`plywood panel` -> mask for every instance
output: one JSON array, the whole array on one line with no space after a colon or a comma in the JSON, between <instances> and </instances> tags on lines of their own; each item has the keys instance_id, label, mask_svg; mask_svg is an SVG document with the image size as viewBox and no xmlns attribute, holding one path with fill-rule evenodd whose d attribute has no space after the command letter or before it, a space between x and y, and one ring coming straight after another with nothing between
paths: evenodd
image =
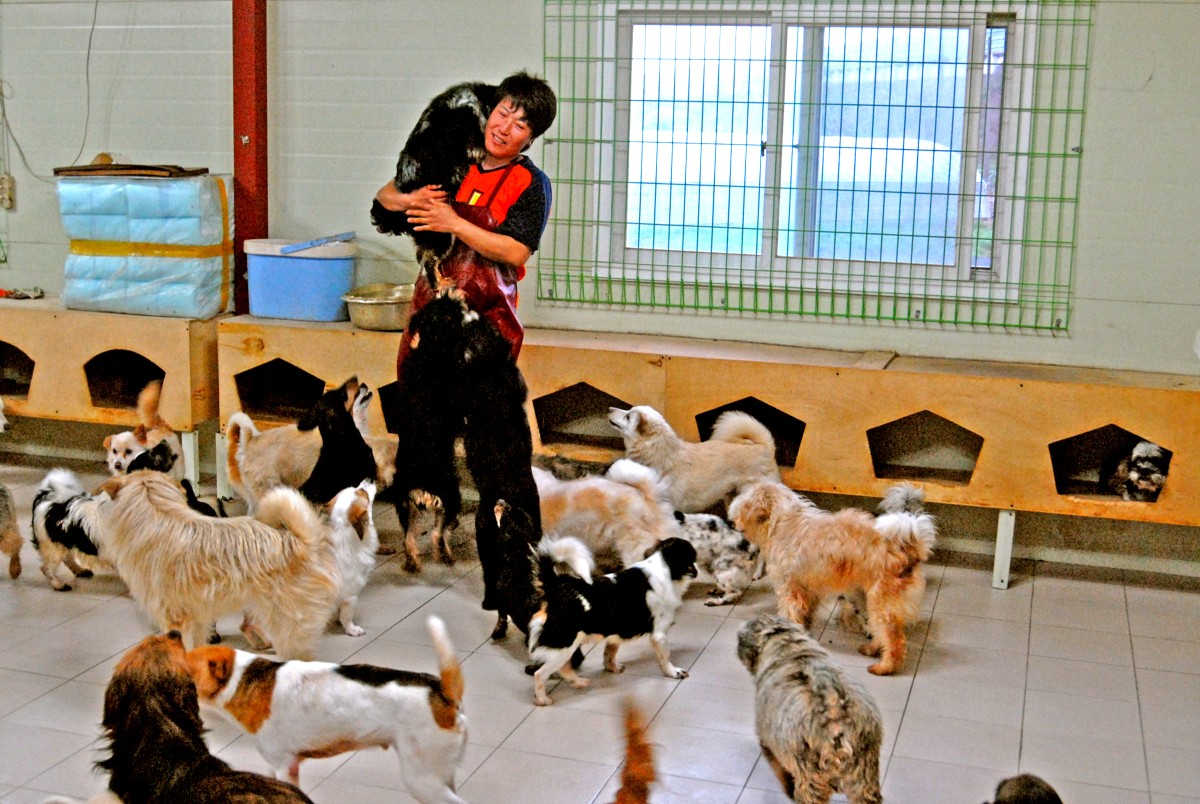
<instances>
[{"instance_id":1,"label":"plywood panel","mask_svg":"<svg viewBox=\"0 0 1200 804\"><path fill-rule=\"evenodd\" d=\"M375 390L395 381L395 360L402 333L361 330L346 322L329 323L294 321L247 316L234 316L221 321L218 331L218 355L220 383L220 421L222 430L230 415L242 407L234 377L240 373L280 358L325 381L327 387L338 386L353 374ZM371 405L369 423L371 431L382 435L386 430L377 394Z\"/></svg>"},{"instance_id":2,"label":"plywood panel","mask_svg":"<svg viewBox=\"0 0 1200 804\"><path fill-rule=\"evenodd\" d=\"M200 321L178 318L88 312L63 309L56 298L37 300L0 300L0 340L22 350L35 364L27 398L11 396L5 399L6 408L15 415L127 426L138 423L136 409L92 406L83 366L96 355L113 350L128 350L146 358L165 372L159 413L176 429L187 432L217 415L216 320Z\"/></svg>"}]
</instances>

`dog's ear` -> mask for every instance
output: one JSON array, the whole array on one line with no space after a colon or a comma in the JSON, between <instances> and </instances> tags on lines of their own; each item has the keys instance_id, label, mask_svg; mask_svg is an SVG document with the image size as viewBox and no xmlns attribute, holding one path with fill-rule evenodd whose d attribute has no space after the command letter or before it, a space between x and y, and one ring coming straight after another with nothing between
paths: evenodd
<instances>
[{"instance_id":1,"label":"dog's ear","mask_svg":"<svg viewBox=\"0 0 1200 804\"><path fill-rule=\"evenodd\" d=\"M357 376L351 376L341 387L344 396L343 403L346 411L349 412L353 409L354 402L357 395L359 384Z\"/></svg>"},{"instance_id":2,"label":"dog's ear","mask_svg":"<svg viewBox=\"0 0 1200 804\"><path fill-rule=\"evenodd\" d=\"M207 663L209 675L220 684L224 685L232 675L233 669L233 656L223 651L218 655L210 655Z\"/></svg>"},{"instance_id":3,"label":"dog's ear","mask_svg":"<svg viewBox=\"0 0 1200 804\"><path fill-rule=\"evenodd\" d=\"M146 426L143 424L139 423L132 431L135 438L139 444L146 445L148 438L148 432Z\"/></svg>"},{"instance_id":4,"label":"dog's ear","mask_svg":"<svg viewBox=\"0 0 1200 804\"><path fill-rule=\"evenodd\" d=\"M108 450L112 448L113 436L109 435L104 438L103 443L104 449Z\"/></svg>"},{"instance_id":5,"label":"dog's ear","mask_svg":"<svg viewBox=\"0 0 1200 804\"><path fill-rule=\"evenodd\" d=\"M352 504L348 513L348 518L351 525L359 537L360 541L365 539L365 531L368 520L369 509L368 504L365 499L365 492L360 492L361 496L357 496Z\"/></svg>"}]
</instances>

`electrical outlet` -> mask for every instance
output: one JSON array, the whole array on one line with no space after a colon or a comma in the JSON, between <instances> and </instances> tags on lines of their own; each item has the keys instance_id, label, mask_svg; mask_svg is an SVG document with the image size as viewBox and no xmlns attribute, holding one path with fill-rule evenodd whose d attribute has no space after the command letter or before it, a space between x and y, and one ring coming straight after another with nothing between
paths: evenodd
<instances>
[{"instance_id":1,"label":"electrical outlet","mask_svg":"<svg viewBox=\"0 0 1200 804\"><path fill-rule=\"evenodd\" d=\"M13 209L15 204L15 183L12 175L8 174L4 174L0 176L0 209Z\"/></svg>"}]
</instances>

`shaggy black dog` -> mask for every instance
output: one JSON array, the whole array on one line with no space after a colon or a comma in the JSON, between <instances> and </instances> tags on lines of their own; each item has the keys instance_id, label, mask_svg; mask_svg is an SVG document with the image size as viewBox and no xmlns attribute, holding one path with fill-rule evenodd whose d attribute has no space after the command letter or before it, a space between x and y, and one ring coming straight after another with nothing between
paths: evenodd
<instances>
[{"instance_id":1,"label":"shaggy black dog","mask_svg":"<svg viewBox=\"0 0 1200 804\"><path fill-rule=\"evenodd\" d=\"M497 529L493 508L501 498L515 509L520 509L529 515L534 533L541 534L540 503L532 471L532 436L525 408L527 387L513 357L511 344L489 320L475 317L466 324L463 377L466 426L464 440L467 464L480 497L475 522L476 545L483 571L485 591L483 609L497 609L495 593L498 561Z\"/></svg>"},{"instance_id":2,"label":"shaggy black dog","mask_svg":"<svg viewBox=\"0 0 1200 804\"><path fill-rule=\"evenodd\" d=\"M408 324L411 340L410 351L400 366L396 421L398 441L393 482L383 496L395 505L402 530L406 533L406 568L412 573L420 569L414 533L410 533L410 522L414 508L430 507L436 512L432 535L435 556L450 564L449 534L455 529L461 507L461 498L454 454L454 441L462 431L464 418L462 374L466 319L470 316L459 292L447 291L441 293L413 315Z\"/></svg>"},{"instance_id":3,"label":"shaggy black dog","mask_svg":"<svg viewBox=\"0 0 1200 804\"><path fill-rule=\"evenodd\" d=\"M339 387L323 394L320 400L300 418L296 425L300 431L319 430L322 440L318 458L309 477L299 489L306 498L318 505L326 504L342 489L356 485L364 480L375 480L377 471L374 454L355 424L352 409L360 393L371 393L352 376Z\"/></svg>"},{"instance_id":4,"label":"shaggy black dog","mask_svg":"<svg viewBox=\"0 0 1200 804\"><path fill-rule=\"evenodd\" d=\"M496 86L473 82L455 85L435 97L422 113L399 155L394 185L399 192L407 193L427 185L440 185L452 199L471 165L480 161L485 155L483 132L487 119L496 103ZM436 267L452 247L452 235L435 232L414 232L404 213L387 210L376 199L371 210L372 222L380 232L391 234L408 234L413 238L418 260L424 269L431 288L437 288Z\"/></svg>"},{"instance_id":5,"label":"shaggy black dog","mask_svg":"<svg viewBox=\"0 0 1200 804\"><path fill-rule=\"evenodd\" d=\"M312 800L293 785L250 772L237 771L210 753L203 737L204 727L199 711L197 691L189 671L180 633L174 630L166 635L148 637L129 651L118 664L105 692L103 727L112 753L96 765L110 773L108 789L126 804L249 802L268 804L293 804Z\"/></svg>"}]
</instances>

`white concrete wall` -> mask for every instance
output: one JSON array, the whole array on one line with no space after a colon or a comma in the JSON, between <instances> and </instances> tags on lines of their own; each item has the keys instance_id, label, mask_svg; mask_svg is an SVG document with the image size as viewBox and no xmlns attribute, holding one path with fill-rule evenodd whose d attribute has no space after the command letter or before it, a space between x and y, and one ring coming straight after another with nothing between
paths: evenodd
<instances>
[{"instance_id":1,"label":"white concrete wall","mask_svg":"<svg viewBox=\"0 0 1200 804\"><path fill-rule=\"evenodd\" d=\"M1026 361L1200 374L1200 274L1194 237L1200 215L1200 55L1200 3L1099 0L1093 30L1072 322L1069 336L899 325L592 311L538 304L530 286L523 296L523 316L530 325L714 337L847 349L887 349L906 354ZM407 241L375 235L367 219L371 195L393 173L395 157L423 104L442 87L467 78L495 80L520 67L543 73L542 3L538 0L277 0L269 4L270 235L304 238L353 228L360 233L359 281L404 280L416 273ZM0 287L37 285L57 291L66 250L49 173L55 167L104 150L130 161L205 165L215 171L232 170L230 0L54 1L0 0L0 68L11 125L29 161L28 170L11 144L7 153L17 187L17 209L0 213L0 233L10 258L0 269ZM90 93L85 91L85 55L93 8L99 9L91 56Z\"/></svg>"}]
</instances>

